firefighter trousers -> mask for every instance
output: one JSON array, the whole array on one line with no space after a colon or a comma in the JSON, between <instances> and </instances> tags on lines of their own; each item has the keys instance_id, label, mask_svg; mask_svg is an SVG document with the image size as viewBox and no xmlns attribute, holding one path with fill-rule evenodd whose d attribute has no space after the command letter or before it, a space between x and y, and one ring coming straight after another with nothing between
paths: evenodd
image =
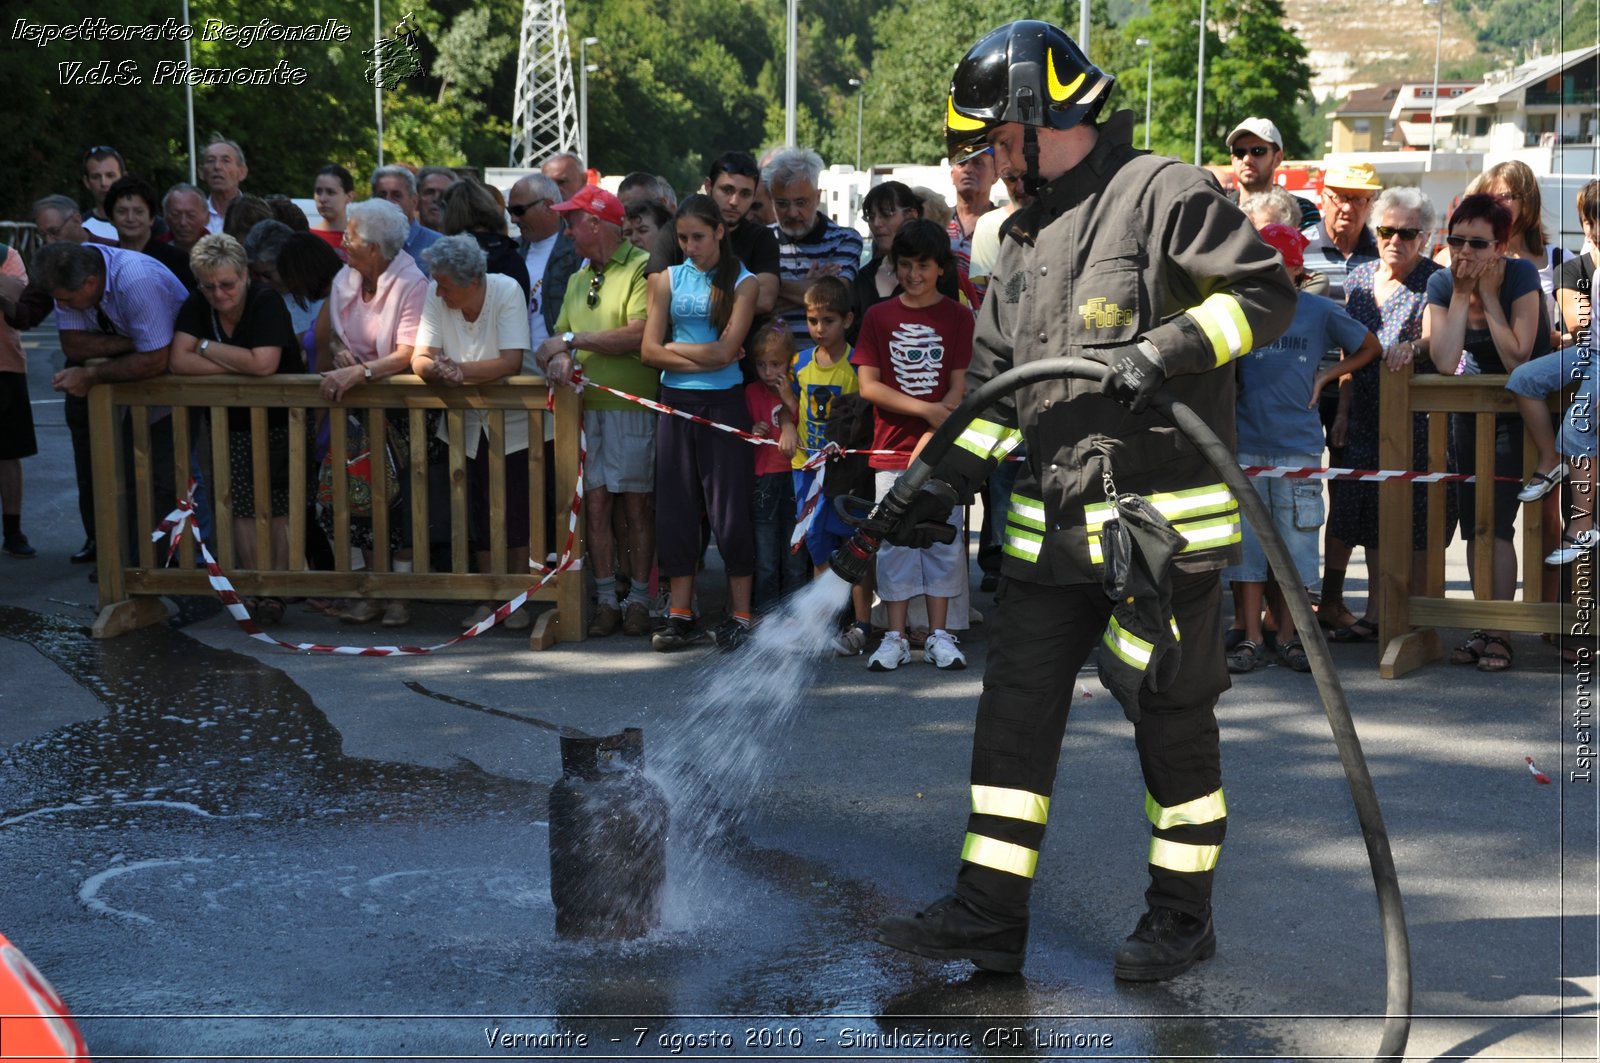
<instances>
[{"instance_id":1,"label":"firefighter trousers","mask_svg":"<svg viewBox=\"0 0 1600 1063\"><path fill-rule=\"evenodd\" d=\"M1113 604L1098 584L1047 586L1005 578L997 594L984 686L977 713L971 771L972 805L956 891L969 904L1002 920L1026 919L1033 877L1046 827L1065 727L1081 668L1106 631ZM1215 707L1218 695L1229 686L1222 644L1219 573L1173 574L1172 610L1179 632L1182 662L1176 679L1163 694L1142 689L1135 739L1146 788L1146 814L1152 825L1147 903L1202 917L1208 912L1212 878L1226 826Z\"/></svg>"}]
</instances>

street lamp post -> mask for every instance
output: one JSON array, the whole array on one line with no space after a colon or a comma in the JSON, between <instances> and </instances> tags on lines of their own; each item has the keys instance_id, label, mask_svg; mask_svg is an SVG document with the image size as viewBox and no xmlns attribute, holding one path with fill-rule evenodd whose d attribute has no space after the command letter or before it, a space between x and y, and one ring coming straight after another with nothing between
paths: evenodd
<instances>
[{"instance_id":1,"label":"street lamp post","mask_svg":"<svg viewBox=\"0 0 1600 1063\"><path fill-rule=\"evenodd\" d=\"M785 145L789 147L796 145L797 82L797 42L798 0L788 0L786 39L787 49L786 72L786 96Z\"/></svg>"},{"instance_id":2,"label":"street lamp post","mask_svg":"<svg viewBox=\"0 0 1600 1063\"><path fill-rule=\"evenodd\" d=\"M586 60L586 46L599 44L599 38L590 36L580 39L580 141L579 152L583 158L585 167L592 165L589 150L588 123L588 74L592 71L597 70L598 66L588 64Z\"/></svg>"},{"instance_id":3,"label":"street lamp post","mask_svg":"<svg viewBox=\"0 0 1600 1063\"><path fill-rule=\"evenodd\" d=\"M1425 6L1436 6L1439 10L1436 34L1436 48L1432 90L1429 133L1430 144L1426 165L1426 171L1431 173L1434 165L1434 155L1436 148L1440 61L1442 45L1442 28L1444 13L1444 0L1423 0Z\"/></svg>"},{"instance_id":4,"label":"street lamp post","mask_svg":"<svg viewBox=\"0 0 1600 1063\"><path fill-rule=\"evenodd\" d=\"M1140 37L1135 40L1136 46L1147 48L1147 81L1144 140L1144 150L1149 152L1151 144L1151 104L1153 84L1153 47L1151 39Z\"/></svg>"},{"instance_id":5,"label":"street lamp post","mask_svg":"<svg viewBox=\"0 0 1600 1063\"><path fill-rule=\"evenodd\" d=\"M858 109L856 145L856 158L855 167L858 172L862 169L862 138L864 95L864 80L857 78L852 78L847 81L849 85L857 90Z\"/></svg>"},{"instance_id":6,"label":"street lamp post","mask_svg":"<svg viewBox=\"0 0 1600 1063\"><path fill-rule=\"evenodd\" d=\"M1202 160L1202 136L1206 31L1206 0L1201 0L1199 21L1198 72L1196 86L1195 122L1194 141L1194 165L1199 166Z\"/></svg>"}]
</instances>

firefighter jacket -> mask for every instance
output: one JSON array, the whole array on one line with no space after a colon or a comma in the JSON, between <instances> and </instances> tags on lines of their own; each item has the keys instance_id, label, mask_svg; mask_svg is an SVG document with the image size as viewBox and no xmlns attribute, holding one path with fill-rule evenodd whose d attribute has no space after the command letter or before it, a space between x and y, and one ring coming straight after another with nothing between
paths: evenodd
<instances>
[{"instance_id":1,"label":"firefighter jacket","mask_svg":"<svg viewBox=\"0 0 1600 1063\"><path fill-rule=\"evenodd\" d=\"M1035 201L1009 218L976 329L967 387L973 390L1011 367L1049 358L1080 357L1105 362L1111 349L1148 340L1164 363L1167 394L1190 407L1231 450L1235 443L1235 380L1229 362L1278 337L1292 321L1297 295L1279 257L1200 169L1132 149L1132 112L1122 111L1101 126L1096 144L1082 162L1047 185ZM1237 559L1240 531L1238 505L1196 448L1152 409L1136 415L1088 381L1070 378L1029 385L989 408L958 439L939 471L963 494L982 482L980 469L1025 442L1028 456L1008 508L1002 571L1009 577L1050 585L1097 582L1101 579L1099 529L1112 512L1101 483L1108 456L1118 491L1143 494L1188 541L1174 563L1184 572L1215 570Z\"/></svg>"}]
</instances>

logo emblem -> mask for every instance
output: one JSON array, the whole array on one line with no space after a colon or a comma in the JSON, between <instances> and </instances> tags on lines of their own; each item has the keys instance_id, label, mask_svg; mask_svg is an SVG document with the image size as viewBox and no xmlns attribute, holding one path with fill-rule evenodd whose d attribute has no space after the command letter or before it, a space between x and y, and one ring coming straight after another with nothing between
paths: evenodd
<instances>
[{"instance_id":1,"label":"logo emblem","mask_svg":"<svg viewBox=\"0 0 1600 1063\"><path fill-rule=\"evenodd\" d=\"M1085 329L1096 329L1128 326L1134 323L1135 315L1133 309L1122 309L1115 302L1108 303L1104 297L1094 297L1078 308L1078 312L1083 316Z\"/></svg>"}]
</instances>

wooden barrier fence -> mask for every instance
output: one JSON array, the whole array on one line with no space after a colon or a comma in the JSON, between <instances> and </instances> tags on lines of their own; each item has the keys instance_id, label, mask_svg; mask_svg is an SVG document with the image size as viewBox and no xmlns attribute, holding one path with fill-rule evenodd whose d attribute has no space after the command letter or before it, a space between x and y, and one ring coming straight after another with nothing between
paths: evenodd
<instances>
[{"instance_id":1,"label":"wooden barrier fence","mask_svg":"<svg viewBox=\"0 0 1600 1063\"><path fill-rule=\"evenodd\" d=\"M1373 593L1379 595L1380 676L1394 679L1443 656L1444 648L1436 627L1501 629L1522 632L1555 632L1563 629L1563 603L1546 600L1558 582L1542 562L1551 547L1546 531L1547 505L1560 491L1522 507L1517 541L1521 592L1518 601L1491 601L1494 540L1493 535L1495 414L1517 413L1514 395L1505 390L1506 375L1449 376L1389 372L1380 367L1380 468L1405 471L1413 467L1413 412L1428 416L1428 469L1437 473L1447 469L1448 421L1451 413L1472 414L1476 420L1476 448L1471 469L1457 469L1477 475L1473 520L1473 598L1445 597L1445 566L1447 543L1445 492L1453 488L1443 483L1427 485L1427 542L1423 594L1412 594L1413 482L1393 481L1379 484L1379 569ZM1530 475L1536 465L1536 451L1524 436L1523 476Z\"/></svg>"},{"instance_id":2,"label":"wooden barrier fence","mask_svg":"<svg viewBox=\"0 0 1600 1063\"><path fill-rule=\"evenodd\" d=\"M548 388L540 377L515 377L499 384L440 388L407 374L357 386L338 404L323 399L318 375L268 376L161 377L135 383L96 386L88 396L93 454L100 613L92 630L95 637L111 637L166 617L160 594L213 594L191 539L185 535L175 565L166 568L167 542L151 542L150 533L180 499L155 497L150 409L170 406L174 478L180 497L190 479L195 410L209 411L210 470L207 488L217 521L210 550L241 596L504 601L529 588L538 578L507 545L505 474L502 462L489 461L488 571L474 572L469 542L465 415L470 409L487 412L487 436L478 445L502 453L507 410L528 412L529 556L540 564L565 545L579 469L580 398L569 389L556 388L552 470L543 446ZM319 411L362 414L373 459L371 568L351 570L351 523L346 476L332 475L333 571L310 570L306 563L307 517L316 487L310 456ZM268 410L288 410L288 570L237 569L227 423L229 407L250 409L255 557L271 559L270 464L267 441ZM587 599L582 568L560 572L528 600L556 604L537 618L530 641L533 649L585 638ZM389 530L397 517L382 469L388 432L387 411L404 411L410 444L396 459L409 489L415 547L412 572L394 572ZM447 571L433 571L429 556L429 473L425 427L428 411L442 410L449 441L447 461L450 561ZM346 416L327 416L330 453L343 456L348 442ZM124 483L123 433L132 436L134 483ZM547 512L545 482L555 476L555 512ZM582 512L573 556L583 555ZM137 535L129 536L128 513L133 512Z\"/></svg>"}]
</instances>

